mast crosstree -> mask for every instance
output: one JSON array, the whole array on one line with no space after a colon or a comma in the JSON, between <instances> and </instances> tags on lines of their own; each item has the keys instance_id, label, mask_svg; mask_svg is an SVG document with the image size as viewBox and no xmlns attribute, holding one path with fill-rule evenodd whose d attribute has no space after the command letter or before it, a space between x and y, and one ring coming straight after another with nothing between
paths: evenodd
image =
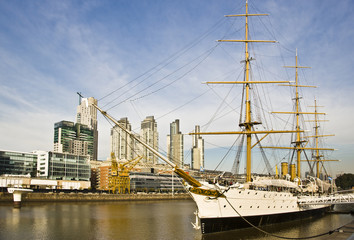
<instances>
[{"instance_id":1,"label":"mast crosstree","mask_svg":"<svg viewBox=\"0 0 354 240\"><path fill-rule=\"evenodd\" d=\"M315 128L315 135L313 136L307 136L307 138L315 138L315 148L312 150L315 150L316 154L311 157L315 160L310 160L313 161L314 161L316 165L316 177L319 178L320 176L320 162L323 164L324 161L337 161L339 160L334 160L320 159L324 157L324 155L320 154L320 150L335 150L333 149L323 149L319 148L319 138L323 137L336 136L333 134L323 135L319 135L319 129L320 127L319 122L324 122L329 120L319 120L317 114L315 114L315 119L312 121L315 122L314 130ZM317 102L315 98L314 105L315 106L308 106L310 107L314 107L315 112L317 112L317 108L319 107L323 107L324 106L319 106L318 107Z\"/></svg>"},{"instance_id":2,"label":"mast crosstree","mask_svg":"<svg viewBox=\"0 0 354 240\"><path fill-rule=\"evenodd\" d=\"M273 40L253 40L249 39L248 17L255 16L266 16L269 14L252 14L248 13L248 1L246 1L245 14L229 15L224 16L227 17L245 17L245 38L241 40L217 40L220 42L240 42L245 44L245 81L233 81L211 82L205 82L208 84L241 84L244 86L246 95L245 108L245 121L239 124L243 131L231 132L217 132L197 133L201 135L234 134L242 134L246 135L246 181L249 182L251 181L251 168L252 164L251 157L251 149L255 146L252 143L252 134L260 134L281 133L292 133L295 131L278 131L274 130L264 131L253 131L253 126L257 124L262 124L252 120L251 109L251 105L250 94L251 84L258 84L281 83L291 83L288 81L250 81L250 62L253 58L250 58L248 43L277 43ZM194 135L192 132L190 135Z\"/></svg>"},{"instance_id":3,"label":"mast crosstree","mask_svg":"<svg viewBox=\"0 0 354 240\"><path fill-rule=\"evenodd\" d=\"M301 179L301 155L302 151L307 150L317 150L315 151L324 150L335 150L330 148L319 148L317 144L315 148L306 147L302 145L308 141L301 138L301 132L302 132L300 124L300 115L311 114L315 115L316 120L318 115L325 115L325 113L319 112L315 108L315 112L304 112L300 111L300 106L299 87L307 87L316 88L316 86L312 86L302 85L299 84L298 73L298 68L311 68L304 66L298 66L298 60L297 49L296 51L295 62L295 66L283 66L286 68L295 68L295 84L287 85L280 85L285 86L295 87L295 108L296 108L294 112L271 112L277 114L295 114L296 118L296 139L293 143L295 147L262 147L265 148L290 149L292 149L296 152L297 160L297 177Z\"/></svg>"}]
</instances>

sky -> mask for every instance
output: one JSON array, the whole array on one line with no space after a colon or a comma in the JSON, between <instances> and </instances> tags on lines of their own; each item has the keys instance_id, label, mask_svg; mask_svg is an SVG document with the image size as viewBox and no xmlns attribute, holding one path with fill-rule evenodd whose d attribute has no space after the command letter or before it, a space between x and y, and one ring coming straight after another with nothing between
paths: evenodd
<instances>
[{"instance_id":1,"label":"sky","mask_svg":"<svg viewBox=\"0 0 354 240\"><path fill-rule=\"evenodd\" d=\"M242 93L240 86L218 85L202 84L208 81L243 80L244 45L239 43L218 43L218 39L244 39L244 18L230 18L223 15L244 13L245 0L158 0L48 1L44 0L24 1L0 1L0 149L18 151L53 150L54 124L62 120L75 121L76 109L79 99L77 91L86 97L95 97L100 107L117 119L127 117L135 131L139 132L140 122L147 116L154 116L158 125L160 149L166 151L166 136L169 131L169 123L180 118L181 130L185 134L185 162L190 163L191 136L187 135L199 124L203 131L237 131ZM303 111L313 111L314 99L322 107L317 110L328 114L323 118L329 122L321 122L321 133L336 135L321 139L320 143L325 147L337 149L324 154L330 159L340 160L340 162L330 162L326 168L331 174L354 173L354 129L352 124L354 117L354 43L354 2L350 0L299 0L295 1L249 0L249 13L268 13L265 17L252 17L249 22L251 39L276 40L274 44L251 44L252 77L256 80L295 81L294 69L283 68L295 65L295 54L298 53L299 65L312 67L298 70L301 84L319 86L315 88L301 88L300 93ZM293 89L276 85L253 88L260 94L260 98L254 98L254 113L257 118L264 115L258 110L273 111L292 111ZM235 156L223 157L233 143L236 136L205 137L206 158L205 163L206 169L231 168ZM99 115L99 160L105 160L110 154L110 132L111 124ZM262 122L272 129L293 127L288 116L275 116L271 117L265 116ZM271 168L290 156L288 152L278 153L268 150ZM278 140L272 137L269 142L284 146L289 137L284 135ZM262 173L264 166L256 159L251 170ZM313 132L313 126L308 125L303 129Z\"/></svg>"}]
</instances>

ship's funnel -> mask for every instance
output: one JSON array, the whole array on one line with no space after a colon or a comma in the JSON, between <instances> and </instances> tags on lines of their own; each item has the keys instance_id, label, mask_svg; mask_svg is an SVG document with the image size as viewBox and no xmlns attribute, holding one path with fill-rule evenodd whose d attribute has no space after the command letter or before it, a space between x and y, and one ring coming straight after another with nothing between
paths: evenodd
<instances>
[{"instance_id":1,"label":"ship's funnel","mask_svg":"<svg viewBox=\"0 0 354 240\"><path fill-rule=\"evenodd\" d=\"M286 162L282 162L281 165L281 177L284 178L288 173L288 163Z\"/></svg>"},{"instance_id":2,"label":"ship's funnel","mask_svg":"<svg viewBox=\"0 0 354 240\"><path fill-rule=\"evenodd\" d=\"M290 169L291 181L293 181L295 179L296 175L296 168L295 164L290 164Z\"/></svg>"}]
</instances>

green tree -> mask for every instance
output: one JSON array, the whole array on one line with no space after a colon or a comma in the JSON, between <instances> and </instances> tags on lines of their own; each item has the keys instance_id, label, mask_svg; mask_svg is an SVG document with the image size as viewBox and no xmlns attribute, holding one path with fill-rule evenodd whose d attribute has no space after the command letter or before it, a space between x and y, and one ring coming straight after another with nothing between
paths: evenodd
<instances>
[{"instance_id":1,"label":"green tree","mask_svg":"<svg viewBox=\"0 0 354 240\"><path fill-rule=\"evenodd\" d=\"M349 189L351 189L354 185L354 174L348 173L344 174L342 174L342 175L336 178L335 182L337 186L344 190Z\"/></svg>"}]
</instances>

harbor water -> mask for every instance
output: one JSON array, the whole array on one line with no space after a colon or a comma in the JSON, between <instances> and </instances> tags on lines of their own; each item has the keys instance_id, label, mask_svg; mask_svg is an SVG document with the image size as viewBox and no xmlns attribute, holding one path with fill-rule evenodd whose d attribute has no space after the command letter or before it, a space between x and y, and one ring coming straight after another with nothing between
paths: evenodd
<instances>
[{"instance_id":1,"label":"harbor water","mask_svg":"<svg viewBox=\"0 0 354 240\"><path fill-rule=\"evenodd\" d=\"M0 239L13 240L38 239L76 239L85 240L90 239L94 240L115 239L203 239L278 239L266 235L255 229L247 229L206 235L202 236L199 230L194 230L191 222L196 221L193 213L196 209L195 203L190 200L168 200L170 201L126 202L100 202L78 203L23 203L22 209L16 209L10 204L0 204ZM354 216L349 214L337 214L329 213L322 217L305 220L279 224L263 227L263 229L277 235L289 237L304 237L319 234L339 227L352 221Z\"/></svg>"}]
</instances>

